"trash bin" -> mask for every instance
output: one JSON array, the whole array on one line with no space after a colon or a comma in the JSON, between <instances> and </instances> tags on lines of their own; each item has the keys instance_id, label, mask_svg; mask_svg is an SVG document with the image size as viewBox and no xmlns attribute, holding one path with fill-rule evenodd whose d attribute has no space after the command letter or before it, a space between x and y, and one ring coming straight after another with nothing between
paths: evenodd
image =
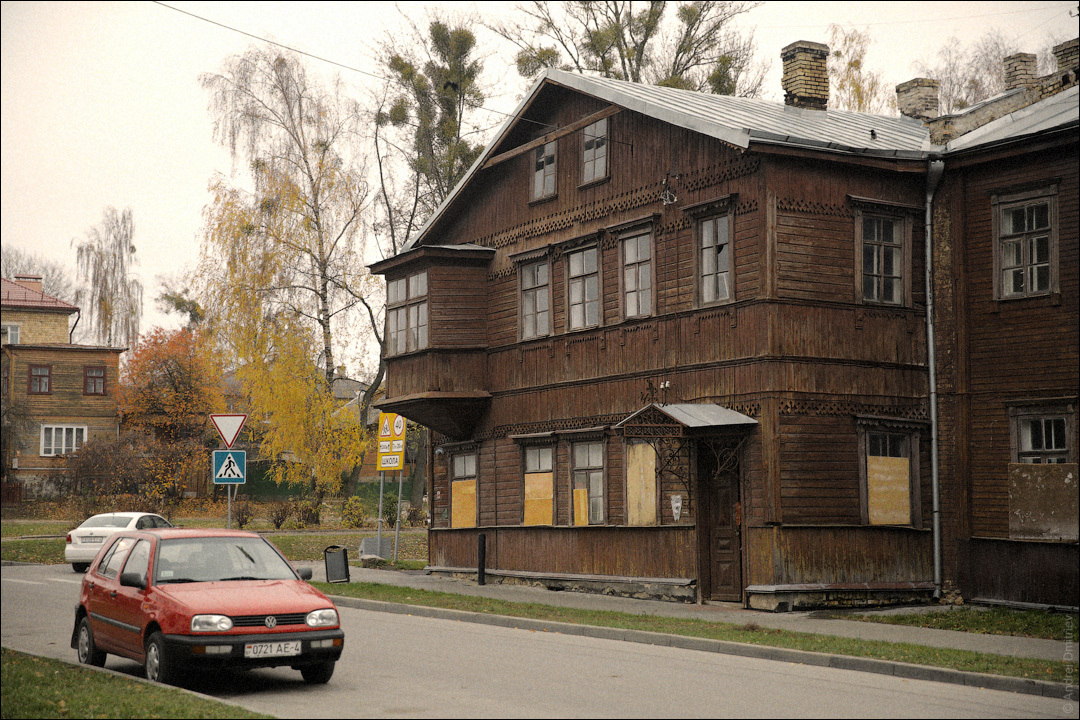
<instances>
[{"instance_id":1,"label":"trash bin","mask_svg":"<svg viewBox=\"0 0 1080 720\"><path fill-rule=\"evenodd\" d=\"M333 545L328 547L324 550L324 558L326 581L330 583L350 582L350 573L347 554L347 548L342 546Z\"/></svg>"}]
</instances>

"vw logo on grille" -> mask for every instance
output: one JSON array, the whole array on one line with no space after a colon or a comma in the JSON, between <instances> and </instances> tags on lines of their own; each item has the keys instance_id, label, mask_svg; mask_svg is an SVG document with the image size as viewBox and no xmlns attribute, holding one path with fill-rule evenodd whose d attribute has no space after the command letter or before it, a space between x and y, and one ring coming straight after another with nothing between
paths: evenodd
<instances>
[{"instance_id":1,"label":"vw logo on grille","mask_svg":"<svg viewBox=\"0 0 1080 720\"><path fill-rule=\"evenodd\" d=\"M273 629L277 624L277 618L274 616L267 616L264 621L265 627Z\"/></svg>"}]
</instances>

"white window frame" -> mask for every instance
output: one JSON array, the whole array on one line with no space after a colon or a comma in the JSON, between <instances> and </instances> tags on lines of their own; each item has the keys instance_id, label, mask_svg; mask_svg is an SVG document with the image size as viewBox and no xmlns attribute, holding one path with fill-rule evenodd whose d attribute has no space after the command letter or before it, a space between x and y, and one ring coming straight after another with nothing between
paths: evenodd
<instances>
[{"instance_id":1,"label":"white window frame","mask_svg":"<svg viewBox=\"0 0 1080 720\"><path fill-rule=\"evenodd\" d=\"M551 335L552 321L550 287L550 267L548 261L545 259L540 261L522 264L519 269L520 281L520 324L522 340L530 340ZM542 274L542 280L538 277Z\"/></svg>"},{"instance_id":2,"label":"white window frame","mask_svg":"<svg viewBox=\"0 0 1080 720\"><path fill-rule=\"evenodd\" d=\"M20 344L20 325L13 323L5 323L0 326L0 339L3 345L11 344L16 345Z\"/></svg>"},{"instance_id":3,"label":"white window frame","mask_svg":"<svg viewBox=\"0 0 1080 720\"><path fill-rule=\"evenodd\" d=\"M571 332L600 326L600 280L601 258L599 245L591 245L566 252L567 292L567 327ZM580 322L575 321L574 311L576 307L581 307L581 317ZM590 252L594 259L593 268L591 272L586 261ZM593 279L593 289L596 295L589 300L590 279ZM575 268L577 256L581 256L580 271ZM594 319L590 322L589 307L594 310ZM580 300L575 301L575 292L579 292Z\"/></svg>"},{"instance_id":4,"label":"white window frame","mask_svg":"<svg viewBox=\"0 0 1080 720\"><path fill-rule=\"evenodd\" d=\"M43 457L52 457L63 456L75 453L86 443L88 430L86 425L65 424L42 424L40 432L40 441L39 454ZM62 439L62 444L58 447L56 441L56 437L58 430ZM51 438L47 446L46 442L46 434ZM73 447L68 447L69 439Z\"/></svg>"},{"instance_id":5,"label":"white window frame","mask_svg":"<svg viewBox=\"0 0 1080 720\"><path fill-rule=\"evenodd\" d=\"M601 439L576 441L571 444L571 512L576 512L573 493L580 483L587 489L588 501L588 525L604 525L607 521L606 503L607 499L606 476L606 443ZM589 463L579 464L579 449L589 447ZM592 463L592 446L595 446L599 454L599 464ZM572 522L576 525L577 518L573 517Z\"/></svg>"},{"instance_id":6,"label":"white window frame","mask_svg":"<svg viewBox=\"0 0 1080 720\"><path fill-rule=\"evenodd\" d=\"M1076 463L1078 454L1074 439L1076 437L1077 407L1075 401L1065 400L1034 400L1018 402L1010 404L1007 410L1010 422L1010 463ZM1027 446L1025 434L1025 423L1040 422L1045 430L1046 423L1056 421L1058 425L1055 437L1060 433L1063 444L1039 448Z\"/></svg>"},{"instance_id":7,"label":"white window frame","mask_svg":"<svg viewBox=\"0 0 1080 720\"><path fill-rule=\"evenodd\" d=\"M734 249L732 221L731 213L725 212L699 217L697 224L698 249L697 266L697 289L699 306L708 306L732 302L735 298L734 275ZM711 286L717 297L707 299L706 287ZM721 257L727 266L721 270ZM726 290L726 294L721 294L721 290Z\"/></svg>"},{"instance_id":8,"label":"white window frame","mask_svg":"<svg viewBox=\"0 0 1080 720\"><path fill-rule=\"evenodd\" d=\"M557 195L557 141L552 141L539 146L532 154L532 169L531 200L536 201L551 198Z\"/></svg>"},{"instance_id":9,"label":"white window frame","mask_svg":"<svg viewBox=\"0 0 1080 720\"><path fill-rule=\"evenodd\" d=\"M623 313L625 319L652 317L655 298L655 283L653 238L651 227L646 227L620 236L620 246L622 255L621 278Z\"/></svg>"}]
</instances>

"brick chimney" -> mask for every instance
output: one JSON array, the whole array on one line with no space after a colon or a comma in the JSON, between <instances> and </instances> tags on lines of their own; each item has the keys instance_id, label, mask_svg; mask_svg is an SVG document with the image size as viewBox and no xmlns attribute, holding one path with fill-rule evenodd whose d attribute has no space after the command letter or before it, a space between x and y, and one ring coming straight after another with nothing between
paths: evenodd
<instances>
[{"instance_id":1,"label":"brick chimney","mask_svg":"<svg viewBox=\"0 0 1080 720\"><path fill-rule=\"evenodd\" d=\"M42 276L38 275L20 274L16 274L14 280L15 282L25 288L38 292L43 292L43 281Z\"/></svg>"},{"instance_id":2,"label":"brick chimney","mask_svg":"<svg viewBox=\"0 0 1080 720\"><path fill-rule=\"evenodd\" d=\"M1080 38L1074 38L1074 39L1064 42L1054 47L1052 51L1057 61L1057 69L1060 71L1070 70L1080 64Z\"/></svg>"},{"instance_id":3,"label":"brick chimney","mask_svg":"<svg viewBox=\"0 0 1080 720\"><path fill-rule=\"evenodd\" d=\"M1004 58L1005 84L1005 90L1030 87L1034 85L1038 77L1037 68L1037 55L1029 53L1017 53Z\"/></svg>"},{"instance_id":4,"label":"brick chimney","mask_svg":"<svg viewBox=\"0 0 1080 720\"><path fill-rule=\"evenodd\" d=\"M928 78L915 78L896 86L897 106L902 115L924 121L936 118L939 114L939 81Z\"/></svg>"},{"instance_id":5,"label":"brick chimney","mask_svg":"<svg viewBox=\"0 0 1080 720\"><path fill-rule=\"evenodd\" d=\"M827 110L829 91L829 82L827 70L828 45L807 41L798 41L783 48L781 54L783 65L782 87L785 93L785 104L793 106L818 110Z\"/></svg>"}]
</instances>

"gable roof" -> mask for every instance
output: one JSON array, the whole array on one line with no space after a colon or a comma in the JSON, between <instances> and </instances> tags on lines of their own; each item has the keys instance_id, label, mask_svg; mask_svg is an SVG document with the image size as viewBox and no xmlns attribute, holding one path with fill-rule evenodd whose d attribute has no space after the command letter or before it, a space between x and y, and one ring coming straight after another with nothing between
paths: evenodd
<instances>
[{"instance_id":1,"label":"gable roof","mask_svg":"<svg viewBox=\"0 0 1080 720\"><path fill-rule=\"evenodd\" d=\"M70 314L79 311L78 307L40 291L31 289L5 278L0 278L0 305L6 308L13 308Z\"/></svg>"},{"instance_id":2,"label":"gable roof","mask_svg":"<svg viewBox=\"0 0 1080 720\"><path fill-rule=\"evenodd\" d=\"M561 86L668 123L712 137L746 150L752 144L797 147L825 152L883 158L922 159L937 146L931 146L929 131L920 120L837 110L809 110L771 101L718 95L589 76L549 68L536 82L503 124L474 163L413 239L402 248L401 253L413 249L440 219L461 190L496 152L513 127L547 86Z\"/></svg>"}]
</instances>

